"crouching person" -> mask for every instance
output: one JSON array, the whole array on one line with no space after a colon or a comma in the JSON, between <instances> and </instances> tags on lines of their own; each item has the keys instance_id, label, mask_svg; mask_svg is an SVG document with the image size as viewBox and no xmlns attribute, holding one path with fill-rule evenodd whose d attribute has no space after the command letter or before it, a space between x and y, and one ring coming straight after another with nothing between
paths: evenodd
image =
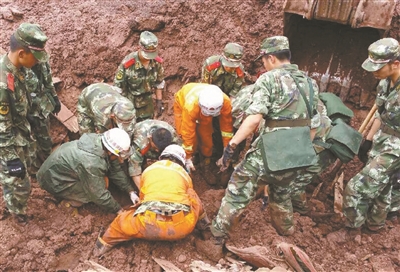
<instances>
[{"instance_id":1,"label":"crouching person","mask_svg":"<svg viewBox=\"0 0 400 272\"><path fill-rule=\"evenodd\" d=\"M130 154L130 138L127 132L119 128L113 128L101 134L91 133L83 134L80 139L65 143L58 148L48 157L40 168L37 174L37 179L41 188L47 191L58 199L62 199L62 204L68 207L78 207L86 203L92 202L109 212L116 213L122 208L119 204L111 195L107 189L109 180L119 187L123 191L129 192L131 198L134 203L138 198L135 193L129 178L123 171L120 165Z\"/></svg>"},{"instance_id":2,"label":"crouching person","mask_svg":"<svg viewBox=\"0 0 400 272\"><path fill-rule=\"evenodd\" d=\"M199 230L203 230L208 226L209 222L200 200L193 188L192 181L185 168L185 163L186 157L184 149L178 145L173 144L166 147L159 157L160 160L150 166L142 173L140 185L140 204L131 207L132 209L119 213L103 235L99 235L94 250L94 256L100 256L119 243L135 239L160 240L168 241L182 239L193 231L196 226Z\"/></svg>"}]
</instances>

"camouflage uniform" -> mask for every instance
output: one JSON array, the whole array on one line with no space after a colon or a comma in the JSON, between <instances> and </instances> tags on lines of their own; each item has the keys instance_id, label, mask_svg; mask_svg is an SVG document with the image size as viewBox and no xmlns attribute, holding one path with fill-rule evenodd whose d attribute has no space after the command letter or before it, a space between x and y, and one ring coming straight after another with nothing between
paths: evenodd
<instances>
[{"instance_id":1,"label":"camouflage uniform","mask_svg":"<svg viewBox=\"0 0 400 272\"><path fill-rule=\"evenodd\" d=\"M132 145L132 154L129 161L129 176L137 176L141 175L142 171L142 165L147 158L152 159L158 159L160 153L155 151L151 146L149 138L154 130L160 128L164 128L171 132L172 138L172 142L177 144L181 144L181 140L178 136L174 128L166 122L158 120L146 120L136 124L134 130L133 140Z\"/></svg>"},{"instance_id":2,"label":"camouflage uniform","mask_svg":"<svg viewBox=\"0 0 400 272\"><path fill-rule=\"evenodd\" d=\"M141 50L131 53L124 58L117 71L114 80L114 84L123 90L122 95L128 98L134 105L136 110L137 120L139 122L143 120L153 118L154 112L154 108L152 96L153 89L164 89L165 84L164 77L164 70L162 66L163 61L161 57L157 56L156 48L158 43L158 41L154 34L146 31L141 34L141 37L139 43L141 46ZM141 62L138 54L145 55L150 61L146 69ZM143 35L147 33L147 37Z\"/></svg>"},{"instance_id":3,"label":"camouflage uniform","mask_svg":"<svg viewBox=\"0 0 400 272\"><path fill-rule=\"evenodd\" d=\"M374 229L378 229L384 226L387 214L391 210L398 210L398 207L391 207L392 200L398 204L399 187L393 191L393 184L391 180L391 176L396 170L400 169L400 113L399 109L400 105L400 79L397 79L393 87L390 87L390 78L380 81L377 88L377 94L376 103L378 110L376 116L381 122L381 128L377 131L373 137L372 149L370 150L368 162L360 172L348 182L344 192L343 211L347 219L346 226L354 228L360 227L365 221L368 227ZM370 45L369 49L369 58L363 63L362 67L366 70L371 72L379 70L390 61L397 59L400 55L399 43L395 39L389 38L384 38Z\"/></svg>"},{"instance_id":4,"label":"camouflage uniform","mask_svg":"<svg viewBox=\"0 0 400 272\"><path fill-rule=\"evenodd\" d=\"M36 141L32 144L33 148L30 148L30 159L32 163L31 165L30 174L35 174L45 160L50 154L52 150L52 143L50 135L50 119L49 115L55 110L56 100L59 101L53 84L51 71L49 62L39 63L32 68L27 70L26 83L28 90L32 99L32 106L30 111L28 114L31 121L32 133L34 134ZM37 151L32 153L32 151Z\"/></svg>"},{"instance_id":5,"label":"camouflage uniform","mask_svg":"<svg viewBox=\"0 0 400 272\"><path fill-rule=\"evenodd\" d=\"M0 57L0 133L1 137L0 146L0 182L3 188L3 195L7 208L12 214L21 215L26 215L27 202L30 194L30 185L29 178L26 174L28 154L28 149L31 138L30 126L26 116L31 106L31 102L27 91L25 82L26 76L26 68L23 67L18 69L10 60L7 54ZM44 46L47 38L38 25L23 23L18 28L13 34L13 38L20 44L30 49L35 58L39 61L47 61L48 56L44 50ZM8 54L17 53L18 51L17 51Z\"/></svg>"},{"instance_id":6,"label":"camouflage uniform","mask_svg":"<svg viewBox=\"0 0 400 272\"><path fill-rule=\"evenodd\" d=\"M244 77L245 73L244 68L240 61L243 55L243 47L235 43L228 43L225 47L224 51L222 55L215 55L210 57L206 59L203 65L202 70L201 82L211 84L217 85L224 93L231 97L234 97L242 87L244 81ZM231 72L226 71L225 67L229 67L234 68Z\"/></svg>"},{"instance_id":7,"label":"camouflage uniform","mask_svg":"<svg viewBox=\"0 0 400 272\"><path fill-rule=\"evenodd\" d=\"M133 130L136 123L136 112L132 103L126 98L121 95L122 90L120 88L103 83L95 83L85 88L81 93L78 99L77 114L80 134L87 133L102 133L113 127L118 127L125 130L130 136L133 134ZM115 121L111 118L111 114L115 115Z\"/></svg>"},{"instance_id":8,"label":"camouflage uniform","mask_svg":"<svg viewBox=\"0 0 400 272\"><path fill-rule=\"evenodd\" d=\"M294 230L293 221L293 210L291 200L293 181L305 170L291 169L274 172L264 168L260 145L260 136L254 142L243 160L236 168L231 177L218 213L212 224L211 231L215 237L222 237L226 236L235 218L255 197L258 183L269 183L270 207L272 223L279 233L285 235L289 234ZM246 115L262 114L266 118L274 120L303 119L308 119L307 109L292 77L297 77L301 88L305 90L306 95L309 96L307 78L294 64L283 64L282 66L261 75L254 85L255 91L253 96L252 103L246 111ZM286 37L279 36L265 39L261 47L266 47L274 52L290 48ZM317 110L318 98L318 87L313 80L314 97L313 102L313 112ZM315 128L321 124L320 115L316 114L311 121L311 126ZM262 134L275 130L266 126Z\"/></svg>"}]
</instances>

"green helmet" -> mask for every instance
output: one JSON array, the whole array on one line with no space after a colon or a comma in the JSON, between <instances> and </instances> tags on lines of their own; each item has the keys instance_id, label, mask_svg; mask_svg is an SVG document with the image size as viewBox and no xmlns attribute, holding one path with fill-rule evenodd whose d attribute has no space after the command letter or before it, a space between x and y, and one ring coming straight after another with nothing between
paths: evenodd
<instances>
[{"instance_id":1,"label":"green helmet","mask_svg":"<svg viewBox=\"0 0 400 272\"><path fill-rule=\"evenodd\" d=\"M264 39L260 47L260 55L255 59L257 60L263 56L269 54L274 53L285 50L289 50L289 41L287 37L285 36L275 36Z\"/></svg>"},{"instance_id":2,"label":"green helmet","mask_svg":"<svg viewBox=\"0 0 400 272\"><path fill-rule=\"evenodd\" d=\"M240 60L242 59L243 55L243 47L240 45L236 43L228 43L225 47L223 52L222 59L222 65L224 66L236 68L240 65Z\"/></svg>"},{"instance_id":3,"label":"green helmet","mask_svg":"<svg viewBox=\"0 0 400 272\"><path fill-rule=\"evenodd\" d=\"M394 60L400 56L400 50L398 41L392 38L383 38L373 43L369 46L368 51L369 55L367 59L363 63L361 67L367 71L372 72L376 71L380 69L388 63L393 60Z\"/></svg>"},{"instance_id":4,"label":"green helmet","mask_svg":"<svg viewBox=\"0 0 400 272\"><path fill-rule=\"evenodd\" d=\"M158 39L153 33L148 31L145 31L140 34L139 44L141 49L142 56L146 59L152 59L156 58L158 53L157 50L158 43Z\"/></svg>"}]
</instances>

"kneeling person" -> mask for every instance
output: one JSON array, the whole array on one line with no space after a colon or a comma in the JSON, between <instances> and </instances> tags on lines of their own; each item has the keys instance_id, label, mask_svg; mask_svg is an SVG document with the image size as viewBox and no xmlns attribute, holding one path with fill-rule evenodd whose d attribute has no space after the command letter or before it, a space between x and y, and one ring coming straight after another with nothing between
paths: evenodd
<instances>
[{"instance_id":1,"label":"kneeling person","mask_svg":"<svg viewBox=\"0 0 400 272\"><path fill-rule=\"evenodd\" d=\"M117 216L102 236L97 239L94 255L100 256L119 243L133 239L164 240L168 241L181 239L191 233L196 226L200 229L207 226L208 219L204 210L201 202L193 187L192 181L185 168L185 161L186 157L185 152L181 146L173 144L165 148L160 157L160 161L157 162L148 167L142 174L140 186L140 206L134 207L130 210L124 211Z\"/></svg>"},{"instance_id":2,"label":"kneeling person","mask_svg":"<svg viewBox=\"0 0 400 272\"><path fill-rule=\"evenodd\" d=\"M107 177L123 191L129 192L133 202L137 197L128 177L122 170L120 163L130 155L130 136L123 130L118 128L114 128L102 134L91 133L82 135L80 139L62 145L51 154L42 165L37 174L37 178L41 188L47 191L56 197L67 200L73 206L77 207L89 202L93 202L109 212L116 213L121 209L120 205L111 195L107 188L107 183L105 177Z\"/></svg>"}]
</instances>

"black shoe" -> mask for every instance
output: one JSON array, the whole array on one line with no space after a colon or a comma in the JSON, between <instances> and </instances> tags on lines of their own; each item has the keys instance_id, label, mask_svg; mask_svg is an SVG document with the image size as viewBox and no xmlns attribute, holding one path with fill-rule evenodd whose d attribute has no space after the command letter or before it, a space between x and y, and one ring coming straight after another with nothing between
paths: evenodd
<instances>
[{"instance_id":1,"label":"black shoe","mask_svg":"<svg viewBox=\"0 0 400 272\"><path fill-rule=\"evenodd\" d=\"M12 214L12 216L14 220L14 222L16 222L18 224L23 226L26 225L31 218L28 215L24 214Z\"/></svg>"}]
</instances>

